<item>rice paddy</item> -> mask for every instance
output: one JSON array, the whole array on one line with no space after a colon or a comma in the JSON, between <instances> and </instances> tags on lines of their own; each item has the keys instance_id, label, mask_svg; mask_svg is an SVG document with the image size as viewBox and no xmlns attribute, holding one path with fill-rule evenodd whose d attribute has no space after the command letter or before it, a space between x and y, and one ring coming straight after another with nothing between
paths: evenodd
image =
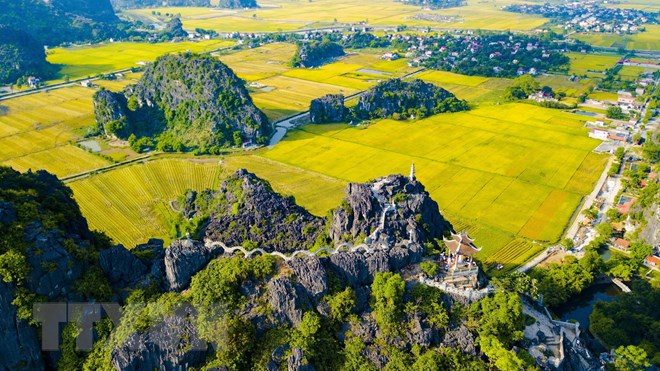
<instances>
[{"instance_id":1,"label":"rice paddy","mask_svg":"<svg viewBox=\"0 0 660 371\"><path fill-rule=\"evenodd\" d=\"M84 215L92 228L104 231L116 242L131 248L138 243L145 242L150 238L162 238L169 241L167 217L173 213L169 203L189 189L198 190L217 187L220 169L217 159L199 160L164 159L128 166L66 184L72 189Z\"/></svg>"},{"instance_id":2,"label":"rice paddy","mask_svg":"<svg viewBox=\"0 0 660 371\"><path fill-rule=\"evenodd\" d=\"M500 106L485 106L466 113L437 115L414 123L383 120L365 129L354 128L341 125L307 126L288 135L285 140L263 155L268 159L344 181L364 181L391 173L405 173L412 161L416 165L418 178L426 187L450 221L456 220L486 247L481 256L485 259L516 239L552 242L557 240L584 194L590 192L604 165L604 157L590 152L599 143L588 138L581 122L574 115L523 104L508 104ZM524 251L517 255L524 258Z\"/></svg>"},{"instance_id":3,"label":"rice paddy","mask_svg":"<svg viewBox=\"0 0 660 371\"><path fill-rule=\"evenodd\" d=\"M350 0L319 0L311 2L295 2L284 0L273 0L260 3L260 9L230 10L199 8L155 8L131 10L123 13L137 18L158 21L163 19L152 12L164 14L180 14L184 27L192 29L197 28L211 29L220 32L279 32L297 30L313 27L326 26L330 27L363 22L373 26L394 26L405 24L411 27L424 27L462 29L470 28L494 30L531 30L544 24L549 20L539 16L505 12L500 9L508 1L494 1L487 5L477 0L468 0L468 6L437 10L432 10L389 0L372 0L367 3ZM433 17L444 16L444 20L430 20L420 19L419 14Z\"/></svg>"},{"instance_id":4,"label":"rice paddy","mask_svg":"<svg viewBox=\"0 0 660 371\"><path fill-rule=\"evenodd\" d=\"M618 55L589 54L583 53L568 53L570 60L570 68L569 73L581 76L585 75L589 76L602 77L604 76L604 71L615 66L617 62L621 59Z\"/></svg>"},{"instance_id":5,"label":"rice paddy","mask_svg":"<svg viewBox=\"0 0 660 371\"><path fill-rule=\"evenodd\" d=\"M48 50L47 60L51 63L63 66L58 73L61 80L66 76L71 79L82 78L93 76L104 73L136 67L140 67L139 62L151 62L163 54L187 51L198 52L206 52L224 48L233 45L233 41L217 40L206 40L197 42L157 43L144 43L122 42L61 48L55 48Z\"/></svg>"},{"instance_id":6,"label":"rice paddy","mask_svg":"<svg viewBox=\"0 0 660 371\"><path fill-rule=\"evenodd\" d=\"M71 87L2 101L1 105L6 106L6 113L0 116L0 164L13 166L20 170L35 169L45 169L60 176L64 176L78 173L109 164L109 162L95 155L86 152L68 143L81 137L78 133L81 129L94 123L92 104L93 89L78 87Z\"/></svg>"}]
</instances>

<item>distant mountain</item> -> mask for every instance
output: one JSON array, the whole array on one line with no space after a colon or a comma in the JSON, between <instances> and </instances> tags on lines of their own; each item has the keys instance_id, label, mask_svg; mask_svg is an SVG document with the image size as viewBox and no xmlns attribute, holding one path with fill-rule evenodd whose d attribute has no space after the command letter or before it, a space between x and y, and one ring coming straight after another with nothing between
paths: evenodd
<instances>
[{"instance_id":1,"label":"distant mountain","mask_svg":"<svg viewBox=\"0 0 660 371\"><path fill-rule=\"evenodd\" d=\"M402 3L427 7L438 9L443 8L457 7L465 5L468 3L464 0L401 0Z\"/></svg>"},{"instance_id":2,"label":"distant mountain","mask_svg":"<svg viewBox=\"0 0 660 371\"><path fill-rule=\"evenodd\" d=\"M106 37L111 37L118 31L111 25L118 21L109 0L54 0L47 2L36 0L0 0L0 25L5 25L17 30L26 32L38 41L44 45L56 45L67 42L102 39Z\"/></svg>"},{"instance_id":3,"label":"distant mountain","mask_svg":"<svg viewBox=\"0 0 660 371\"><path fill-rule=\"evenodd\" d=\"M210 0L165 0L167 1L159 0L110 0L113 6L117 9L128 9L141 8L169 6L174 7L211 7Z\"/></svg>"},{"instance_id":4,"label":"distant mountain","mask_svg":"<svg viewBox=\"0 0 660 371\"><path fill-rule=\"evenodd\" d=\"M21 77L26 75L47 76L51 75L55 67L46 62L46 55L43 46L27 33L23 31L16 30L4 25L0 25L0 35L4 35L0 40L0 84L7 83L12 83L16 81Z\"/></svg>"},{"instance_id":5,"label":"distant mountain","mask_svg":"<svg viewBox=\"0 0 660 371\"><path fill-rule=\"evenodd\" d=\"M2 31L0 38L0 83L7 83L14 82L20 77L34 74L42 78L48 78L54 69L49 67L43 52L44 45L58 45L65 42L92 41L121 36L122 32L115 26L118 21L109 0L51 0L47 2L38 0L0 0L0 25Z\"/></svg>"},{"instance_id":6,"label":"distant mountain","mask_svg":"<svg viewBox=\"0 0 660 371\"><path fill-rule=\"evenodd\" d=\"M211 0L130 0L110 0L113 6L117 9L130 9L139 8L160 7L164 6L173 7L211 7ZM254 8L258 6L255 0L220 0L218 6L222 8Z\"/></svg>"},{"instance_id":7,"label":"distant mountain","mask_svg":"<svg viewBox=\"0 0 660 371\"><path fill-rule=\"evenodd\" d=\"M94 97L96 119L100 127L106 134L123 138L151 140L161 150L197 150L203 152L217 152L220 148L240 144L244 141L264 143L272 130L265 115L254 105L243 80L239 79L229 67L212 57L189 53L159 57L152 65L148 66L142 78L136 85L128 87L123 95L100 91Z\"/></svg>"}]
</instances>

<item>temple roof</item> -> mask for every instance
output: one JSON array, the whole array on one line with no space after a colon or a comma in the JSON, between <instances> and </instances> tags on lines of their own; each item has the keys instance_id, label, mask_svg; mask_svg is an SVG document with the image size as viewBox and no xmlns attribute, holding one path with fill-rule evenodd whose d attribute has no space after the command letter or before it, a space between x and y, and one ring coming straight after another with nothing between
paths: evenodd
<instances>
[{"instance_id":1,"label":"temple roof","mask_svg":"<svg viewBox=\"0 0 660 371\"><path fill-rule=\"evenodd\" d=\"M462 232L458 234L451 233L452 237L451 239L445 239L443 236L443 241L448 248L451 253L456 253L460 255L467 256L472 256L481 250L474 245L474 240L468 236L467 232Z\"/></svg>"}]
</instances>

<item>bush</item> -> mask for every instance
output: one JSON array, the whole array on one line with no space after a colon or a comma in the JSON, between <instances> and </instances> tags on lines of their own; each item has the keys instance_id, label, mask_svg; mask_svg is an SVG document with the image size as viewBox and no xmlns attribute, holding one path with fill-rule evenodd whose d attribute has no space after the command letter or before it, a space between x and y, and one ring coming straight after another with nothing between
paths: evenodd
<instances>
[{"instance_id":1,"label":"bush","mask_svg":"<svg viewBox=\"0 0 660 371\"><path fill-rule=\"evenodd\" d=\"M428 277L432 277L436 275L438 272L438 268L437 264L430 262L421 262L419 265L421 269Z\"/></svg>"}]
</instances>

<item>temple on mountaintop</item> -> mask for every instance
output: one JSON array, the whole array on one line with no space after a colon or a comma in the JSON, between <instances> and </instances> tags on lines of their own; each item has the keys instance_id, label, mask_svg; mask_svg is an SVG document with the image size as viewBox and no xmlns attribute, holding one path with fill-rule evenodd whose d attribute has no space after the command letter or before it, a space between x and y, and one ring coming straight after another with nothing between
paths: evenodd
<instances>
[{"instance_id":1,"label":"temple on mountaintop","mask_svg":"<svg viewBox=\"0 0 660 371\"><path fill-rule=\"evenodd\" d=\"M474 241L465 231L458 234L452 233L450 240L443 237L443 241L449 252L446 262L446 267L449 274L469 274L474 273L475 269L478 273L478 268L473 260L473 255L482 250L474 245Z\"/></svg>"}]
</instances>

